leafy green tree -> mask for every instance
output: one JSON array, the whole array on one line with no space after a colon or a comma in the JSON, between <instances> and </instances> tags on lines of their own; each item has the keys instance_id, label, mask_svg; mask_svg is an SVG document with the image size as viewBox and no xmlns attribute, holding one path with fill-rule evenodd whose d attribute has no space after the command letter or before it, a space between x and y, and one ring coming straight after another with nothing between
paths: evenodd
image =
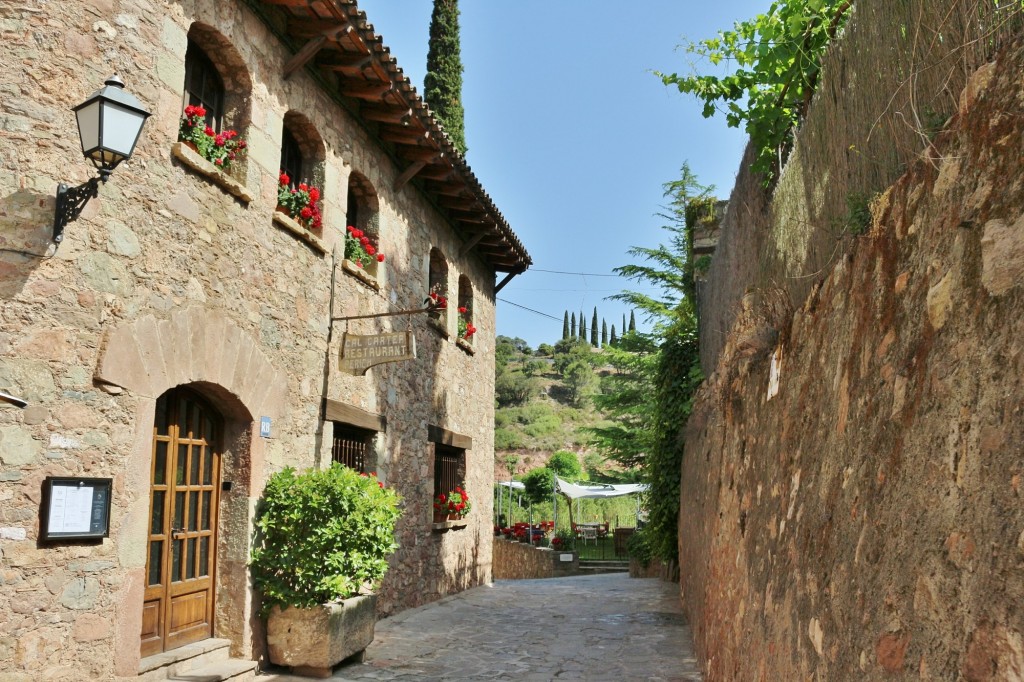
<instances>
[{"instance_id":1,"label":"leafy green tree","mask_svg":"<svg viewBox=\"0 0 1024 682\"><path fill-rule=\"evenodd\" d=\"M462 80L463 68L461 57L458 0L434 0L433 12L431 17L429 47L427 58L427 70L424 82L424 99L441 124L455 148L464 156L467 150L464 126L464 111L462 101Z\"/></svg>"},{"instance_id":2,"label":"leafy green tree","mask_svg":"<svg viewBox=\"0 0 1024 682\"><path fill-rule=\"evenodd\" d=\"M555 371L562 375L564 380L568 366L575 362L584 362L591 365L595 362L591 348L588 343L579 339L571 339L559 342L555 347L554 360L553 364Z\"/></svg>"},{"instance_id":3,"label":"leafy green tree","mask_svg":"<svg viewBox=\"0 0 1024 682\"><path fill-rule=\"evenodd\" d=\"M523 363L522 372L525 377L533 377L541 373L545 367L545 363L538 360L528 360Z\"/></svg>"},{"instance_id":4,"label":"leafy green tree","mask_svg":"<svg viewBox=\"0 0 1024 682\"><path fill-rule=\"evenodd\" d=\"M569 314L567 309L564 314L562 335L562 339L568 338L569 334Z\"/></svg>"},{"instance_id":5,"label":"leafy green tree","mask_svg":"<svg viewBox=\"0 0 1024 682\"><path fill-rule=\"evenodd\" d=\"M546 467L563 479L571 481L582 479L583 472L579 461L577 457L574 453L563 450L559 450L552 454L547 463Z\"/></svg>"},{"instance_id":6,"label":"leafy green tree","mask_svg":"<svg viewBox=\"0 0 1024 682\"><path fill-rule=\"evenodd\" d=\"M551 500L554 482L553 477L553 472L546 467L539 467L528 472L520 480L525 486L524 494L527 499L534 504L538 504Z\"/></svg>"},{"instance_id":7,"label":"leafy green tree","mask_svg":"<svg viewBox=\"0 0 1024 682\"><path fill-rule=\"evenodd\" d=\"M567 365L563 373L563 380L569 395L570 401L577 406L584 404L589 397L593 394L597 384L597 377L590 362L579 360L574 360Z\"/></svg>"},{"instance_id":8,"label":"leafy green tree","mask_svg":"<svg viewBox=\"0 0 1024 682\"><path fill-rule=\"evenodd\" d=\"M495 377L495 399L499 407L525 404L538 389L537 381L519 372L506 371Z\"/></svg>"},{"instance_id":9,"label":"leafy green tree","mask_svg":"<svg viewBox=\"0 0 1024 682\"><path fill-rule=\"evenodd\" d=\"M792 142L792 130L805 112L816 85L824 53L848 17L852 0L776 0L766 12L746 21L736 22L731 31L719 31L715 37L688 44L685 51L707 62L713 68L724 62L737 65L734 72L721 76L656 72L666 86L675 86L681 92L694 95L704 103L703 115L708 118L721 111L730 127L744 127L757 151L754 170L763 174L767 184L776 173Z\"/></svg>"},{"instance_id":10,"label":"leafy green tree","mask_svg":"<svg viewBox=\"0 0 1024 682\"><path fill-rule=\"evenodd\" d=\"M597 308L595 307L592 315L590 331L590 342L592 346L597 347L599 346L598 329L598 321Z\"/></svg>"},{"instance_id":11,"label":"leafy green tree","mask_svg":"<svg viewBox=\"0 0 1024 682\"><path fill-rule=\"evenodd\" d=\"M549 344L541 343L536 350L535 355L539 356L548 357L554 354L554 347ZM567 336L562 338L568 338Z\"/></svg>"}]
</instances>

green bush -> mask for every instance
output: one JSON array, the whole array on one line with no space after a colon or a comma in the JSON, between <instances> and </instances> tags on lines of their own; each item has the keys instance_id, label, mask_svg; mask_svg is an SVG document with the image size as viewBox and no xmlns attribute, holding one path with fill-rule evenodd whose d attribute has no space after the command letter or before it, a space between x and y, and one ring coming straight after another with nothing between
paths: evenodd
<instances>
[{"instance_id":1,"label":"green bush","mask_svg":"<svg viewBox=\"0 0 1024 682\"><path fill-rule=\"evenodd\" d=\"M308 607L344 599L376 588L388 568L388 557L397 547L393 530L400 514L398 493L380 484L374 476L366 476L334 462L330 468L322 470L310 469L300 474L288 467L270 477L257 510L255 524L257 530L250 562L254 584L262 593L264 615L274 606Z\"/></svg>"},{"instance_id":2,"label":"green bush","mask_svg":"<svg viewBox=\"0 0 1024 682\"><path fill-rule=\"evenodd\" d=\"M552 543L552 547L559 551L563 551L570 552L575 550L575 535L570 529L559 529L556 533Z\"/></svg>"},{"instance_id":3,"label":"green bush","mask_svg":"<svg viewBox=\"0 0 1024 682\"><path fill-rule=\"evenodd\" d=\"M496 450L510 450L524 447L525 441L521 434L515 431L504 428L499 428L495 430L494 439L494 446Z\"/></svg>"},{"instance_id":4,"label":"green bush","mask_svg":"<svg viewBox=\"0 0 1024 682\"><path fill-rule=\"evenodd\" d=\"M652 539L649 532L645 528L641 528L630 536L627 542L627 549L630 557L636 559L641 562L644 567L647 567L654 555L652 543Z\"/></svg>"},{"instance_id":5,"label":"green bush","mask_svg":"<svg viewBox=\"0 0 1024 682\"><path fill-rule=\"evenodd\" d=\"M553 414L548 414L536 420L525 426L523 430L525 434L534 438L546 435L557 431L561 425L561 421L557 415Z\"/></svg>"}]
</instances>

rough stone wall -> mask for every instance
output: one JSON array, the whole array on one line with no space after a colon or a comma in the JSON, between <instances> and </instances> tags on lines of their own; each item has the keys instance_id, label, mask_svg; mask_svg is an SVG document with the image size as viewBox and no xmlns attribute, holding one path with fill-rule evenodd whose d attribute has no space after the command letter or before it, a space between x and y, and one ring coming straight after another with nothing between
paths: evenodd
<instances>
[{"instance_id":1,"label":"rough stone wall","mask_svg":"<svg viewBox=\"0 0 1024 682\"><path fill-rule=\"evenodd\" d=\"M917 158L927 154L931 138L956 111L958 97L969 75L1024 30L1024 9L1019 4L954 0L935 2L931 0L859 0L851 5L848 23L825 56L813 102L795 133L795 145L775 184L762 192L762 179L750 173L751 149L743 158L708 278L712 286L702 287L699 303L702 367L712 372L744 298L751 290L777 288L797 307L848 247L851 236L850 210L895 182Z\"/></svg>"},{"instance_id":2,"label":"rough stone wall","mask_svg":"<svg viewBox=\"0 0 1024 682\"><path fill-rule=\"evenodd\" d=\"M1024 508L1021 498L1024 386L1024 359L1019 340L1024 332L1024 185L1020 153L1024 136L1024 44L1018 43L973 75L959 100L959 111L935 141L930 158L919 160L874 203L872 227L814 286L807 300L791 313L781 304L772 315L748 296L714 373L702 388L685 433L680 538L681 588L709 680L1015 680L1024 678ZM771 359L777 349L782 362L778 394L768 399Z\"/></svg>"},{"instance_id":3,"label":"rough stone wall","mask_svg":"<svg viewBox=\"0 0 1024 682\"><path fill-rule=\"evenodd\" d=\"M31 0L0 6L0 56L7 73L0 90L0 389L29 399L27 410L0 405L0 671L5 680L129 678L137 674L149 502L149 476L155 399L178 384L194 384L224 414L227 430L223 477L236 485L222 497L215 635L232 638L234 655L260 656L259 625L246 573L252 511L268 474L286 465L302 468L330 462L331 426L320 421L325 396L387 417L387 430L376 439L377 471L405 497L397 551L379 597L383 613L395 612L490 580L493 413L493 274L472 254L459 258L461 245L442 218L412 185L393 191L398 170L367 132L301 71L282 81L281 68L291 55L242 2L81 0L57 3ZM244 68L227 79L240 105L232 124L249 143L249 154L233 176L254 198L246 203L173 158L182 103L186 35L194 21L212 27L228 47L215 57ZM329 317L418 307L426 296L428 254L433 245L448 255L451 291L464 273L474 285L475 353L456 346L454 312L447 315L448 338L415 317L419 359L371 368L363 378L337 372L342 323L330 328ZM52 258L19 254L48 252L57 182L79 184L91 176L91 166L81 158L72 108L116 71L152 112L132 161L121 165L74 223ZM302 112L323 139L324 229L321 252L273 223L282 123L288 111ZM50 475L112 477L114 482L110 537L99 544L37 544L41 483ZM426 436L431 423L472 438L465 484L476 505L467 529L440 534L431 532L433 449ZM379 195L380 249L388 258L377 273L378 291L344 272L340 264L348 178L353 171L367 178ZM406 317L350 323L353 334L406 329ZM272 416L272 438L259 438L259 416Z\"/></svg>"},{"instance_id":4,"label":"rough stone wall","mask_svg":"<svg viewBox=\"0 0 1024 682\"><path fill-rule=\"evenodd\" d=\"M565 553L545 548L533 547L528 544L501 539L496 539L493 544L493 559L492 570L494 579L534 579L558 577L571 575L579 569L579 556L573 552L573 561L561 561L561 555Z\"/></svg>"}]
</instances>

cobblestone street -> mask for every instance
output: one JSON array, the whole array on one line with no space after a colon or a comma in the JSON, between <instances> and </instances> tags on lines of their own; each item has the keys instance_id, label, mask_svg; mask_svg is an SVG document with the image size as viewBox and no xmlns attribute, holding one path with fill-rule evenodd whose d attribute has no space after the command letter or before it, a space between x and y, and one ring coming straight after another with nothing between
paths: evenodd
<instances>
[{"instance_id":1,"label":"cobblestone street","mask_svg":"<svg viewBox=\"0 0 1024 682\"><path fill-rule=\"evenodd\" d=\"M654 680L689 682L702 680L693 652L691 632L680 610L677 585L654 579L630 579L624 572L601 575L540 580L498 581L492 586L476 588L378 622L375 641L367 648L364 662L338 667L332 680L508 680L526 681L567 680ZM305 679L281 674L262 674L260 682L294 682Z\"/></svg>"}]
</instances>

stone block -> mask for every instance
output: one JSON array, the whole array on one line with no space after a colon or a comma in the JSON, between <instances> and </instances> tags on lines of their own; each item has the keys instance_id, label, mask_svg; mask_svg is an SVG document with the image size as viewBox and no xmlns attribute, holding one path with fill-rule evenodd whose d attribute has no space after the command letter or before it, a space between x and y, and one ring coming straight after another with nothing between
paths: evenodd
<instances>
[{"instance_id":1,"label":"stone block","mask_svg":"<svg viewBox=\"0 0 1024 682\"><path fill-rule=\"evenodd\" d=\"M37 461L42 450L42 444L33 438L30 432L19 424L0 427L0 460L7 466L15 467L27 465Z\"/></svg>"},{"instance_id":2,"label":"stone block","mask_svg":"<svg viewBox=\"0 0 1024 682\"><path fill-rule=\"evenodd\" d=\"M377 595L368 595L347 599L342 603L309 608L289 608L282 610L276 606L270 613L267 624L267 642L270 661L278 665L290 666L316 676L328 677L334 665L364 650L373 641L376 618Z\"/></svg>"}]
</instances>

